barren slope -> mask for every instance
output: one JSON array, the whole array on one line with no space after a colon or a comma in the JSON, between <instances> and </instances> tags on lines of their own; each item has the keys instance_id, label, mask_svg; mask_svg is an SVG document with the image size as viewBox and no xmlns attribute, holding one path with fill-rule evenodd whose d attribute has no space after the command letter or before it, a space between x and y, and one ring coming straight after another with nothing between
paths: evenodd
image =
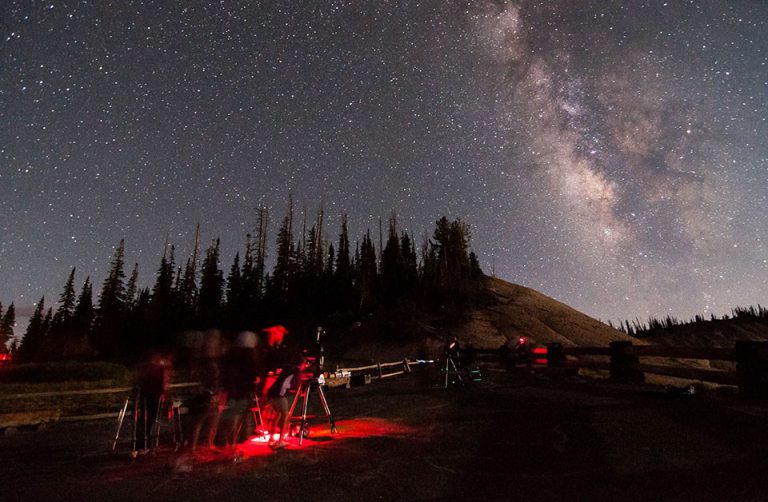
<instances>
[{"instance_id":1,"label":"barren slope","mask_svg":"<svg viewBox=\"0 0 768 502\"><path fill-rule=\"evenodd\" d=\"M485 348L495 348L510 340L514 340L520 336L530 337L537 344L557 342L567 346L607 346L608 342L623 340L639 343L635 339L566 305L529 288L517 285L495 278L488 277L487 288L495 300L491 305L473 311L469 322L455 328L451 333L458 336L463 343Z\"/></svg>"}]
</instances>

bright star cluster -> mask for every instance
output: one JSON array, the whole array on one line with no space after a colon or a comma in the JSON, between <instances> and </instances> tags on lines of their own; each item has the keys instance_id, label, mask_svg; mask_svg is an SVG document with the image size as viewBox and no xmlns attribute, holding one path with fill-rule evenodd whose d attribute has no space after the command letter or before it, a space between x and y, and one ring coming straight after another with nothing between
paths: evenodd
<instances>
[{"instance_id":1,"label":"bright star cluster","mask_svg":"<svg viewBox=\"0 0 768 502\"><path fill-rule=\"evenodd\" d=\"M336 236L342 213L349 212L352 235L378 231L378 221L396 211L400 226L421 241L442 214L471 224L474 248L486 273L529 286L602 320L729 313L731 307L768 301L768 141L768 4L761 1L704 0L608 2L600 0L423 1L160 1L10 0L0 4L0 302L22 306L57 298L72 266L100 285L118 240L125 237L127 266L139 263L143 285L151 285L167 238L184 258L191 250L196 223L200 223L204 243L221 236L225 270L256 225L256 206L270 207L272 243L290 193L311 222L320 203L324 208L328 235Z\"/></svg>"}]
</instances>

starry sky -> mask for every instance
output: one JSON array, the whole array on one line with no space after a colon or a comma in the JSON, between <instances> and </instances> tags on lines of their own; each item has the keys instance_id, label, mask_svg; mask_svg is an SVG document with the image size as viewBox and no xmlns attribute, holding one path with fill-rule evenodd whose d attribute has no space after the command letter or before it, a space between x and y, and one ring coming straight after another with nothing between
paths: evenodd
<instances>
[{"instance_id":1,"label":"starry sky","mask_svg":"<svg viewBox=\"0 0 768 502\"><path fill-rule=\"evenodd\" d=\"M269 207L271 248L290 193L311 221L320 203L325 209L327 234L336 237L342 212L349 212L351 234L357 237L396 210L400 227L422 240L442 214L470 224L474 248L485 272L538 290L601 320L728 313L731 307L768 301L768 38L768 3L758 0L549 0L545 1L351 0L298 1L6 0L0 3L0 302L20 306L58 298L72 266L77 267L76 288L90 275L98 289L118 241L125 237L127 269L139 262L142 285L151 285L167 237L183 260L191 251L197 221L204 244L220 236L225 270L256 224L256 206Z\"/></svg>"}]
</instances>

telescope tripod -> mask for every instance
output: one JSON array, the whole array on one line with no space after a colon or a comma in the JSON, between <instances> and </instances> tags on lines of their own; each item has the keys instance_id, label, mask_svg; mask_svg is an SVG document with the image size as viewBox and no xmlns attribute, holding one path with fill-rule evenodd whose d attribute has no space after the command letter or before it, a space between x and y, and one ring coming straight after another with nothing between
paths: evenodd
<instances>
[{"instance_id":1,"label":"telescope tripod","mask_svg":"<svg viewBox=\"0 0 768 502\"><path fill-rule=\"evenodd\" d=\"M444 388L448 388L449 380L449 375L452 374L456 376L456 381L452 381L451 383L457 383L462 386L464 385L464 381L458 368L454 361L454 360L450 353L445 354L445 366L443 370L445 375L444 378Z\"/></svg>"},{"instance_id":2,"label":"telescope tripod","mask_svg":"<svg viewBox=\"0 0 768 502\"><path fill-rule=\"evenodd\" d=\"M322 387L316 378L312 378L302 381L298 390L295 396L288 415L290 420L294 419L294 411L300 399L303 398L302 409L302 414L297 417L299 421L299 428L298 432L299 440L299 445L301 445L304 437L309 435L309 428L307 418L307 414L310 391L314 388L324 409L325 414L329 421L331 434L335 434L337 432L335 423Z\"/></svg>"},{"instance_id":3,"label":"telescope tripod","mask_svg":"<svg viewBox=\"0 0 768 502\"><path fill-rule=\"evenodd\" d=\"M250 412L253 420L254 428L253 433L263 437L265 430L265 426L262 414L261 404L257 393L252 393L252 402L253 406L251 406L246 410L243 413L238 419L239 420L234 435L233 440L236 444L240 434L247 414Z\"/></svg>"},{"instance_id":4,"label":"telescope tripod","mask_svg":"<svg viewBox=\"0 0 768 502\"><path fill-rule=\"evenodd\" d=\"M180 400L169 399L165 394L156 397L144 395L138 386L126 399L123 406L118 414L117 427L110 451L114 454L129 409L131 409L131 458L136 458L140 452L137 448L139 439L143 439L142 454L155 449L159 446L160 429L164 425L168 427L175 450L179 449L183 440L181 421L179 410L181 404ZM139 426L143 424L143 438L139 437ZM150 423L150 416L153 412L153 416ZM149 406L156 406L152 410ZM163 425L163 420L167 421Z\"/></svg>"}]
</instances>

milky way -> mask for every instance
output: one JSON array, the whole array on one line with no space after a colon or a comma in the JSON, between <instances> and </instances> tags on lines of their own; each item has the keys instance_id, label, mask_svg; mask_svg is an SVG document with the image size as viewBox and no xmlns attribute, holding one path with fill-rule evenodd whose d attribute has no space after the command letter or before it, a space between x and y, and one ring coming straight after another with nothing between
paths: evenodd
<instances>
[{"instance_id":1,"label":"milky way","mask_svg":"<svg viewBox=\"0 0 768 502\"><path fill-rule=\"evenodd\" d=\"M0 4L0 302L30 305L42 296L55 301L73 265L80 284L87 274L99 284L119 239L126 238L126 262L139 262L143 284L151 284L167 238L186 256L199 221L204 242L221 236L225 269L256 224L256 206L270 207L272 242L290 193L311 218L322 203L330 236L337 234L341 213L349 212L352 234L360 235L396 210L400 226L421 240L442 214L471 224L474 247L486 272L536 289L602 320L726 313L735 305L765 304L768 293L768 221L768 4L761 1L637 1L391 2L117 1L11 2Z\"/></svg>"}]
</instances>

